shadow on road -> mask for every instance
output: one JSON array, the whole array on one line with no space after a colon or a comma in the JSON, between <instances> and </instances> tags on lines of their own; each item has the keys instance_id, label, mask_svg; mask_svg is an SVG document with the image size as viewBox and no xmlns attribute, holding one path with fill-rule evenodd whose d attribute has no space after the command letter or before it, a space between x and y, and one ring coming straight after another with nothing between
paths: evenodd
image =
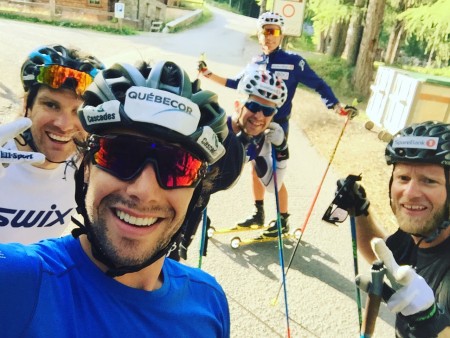
<instances>
[{"instance_id":1,"label":"shadow on road","mask_svg":"<svg viewBox=\"0 0 450 338\"><path fill-rule=\"evenodd\" d=\"M302 274L319 280L338 291L351 299L355 299L355 285L353 281L338 273L333 268L323 263L324 260L330 263L338 264L338 261L328 254L307 242L301 241L289 269L298 271ZM273 273L269 267L274 264L280 265L278 247L277 241L251 244L235 249L231 248L229 243L226 244L214 238L209 238L210 243L216 247L235 262L245 268L253 267L260 273L274 281L281 280L280 274ZM297 242L293 239L288 239L283 241L284 264L286 269ZM384 321L394 325L392 318L389 314L380 313L379 315ZM362 307L364 307L366 296L362 291L361 296ZM288 271L286 278L290 275Z\"/></svg>"}]
</instances>

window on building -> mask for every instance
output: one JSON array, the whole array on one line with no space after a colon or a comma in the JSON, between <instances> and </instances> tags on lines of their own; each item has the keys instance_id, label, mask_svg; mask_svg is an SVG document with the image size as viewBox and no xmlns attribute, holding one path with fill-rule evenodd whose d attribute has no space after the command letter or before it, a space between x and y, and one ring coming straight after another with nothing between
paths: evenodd
<instances>
[{"instance_id":1,"label":"window on building","mask_svg":"<svg viewBox=\"0 0 450 338\"><path fill-rule=\"evenodd\" d=\"M88 5L99 5L101 4L101 0L88 0Z\"/></svg>"}]
</instances>

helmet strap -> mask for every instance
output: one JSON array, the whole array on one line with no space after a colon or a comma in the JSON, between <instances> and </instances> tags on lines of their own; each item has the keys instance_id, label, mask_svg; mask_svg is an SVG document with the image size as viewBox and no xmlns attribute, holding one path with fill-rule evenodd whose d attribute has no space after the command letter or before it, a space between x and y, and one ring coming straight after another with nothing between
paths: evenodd
<instances>
[{"instance_id":1,"label":"helmet strap","mask_svg":"<svg viewBox=\"0 0 450 338\"><path fill-rule=\"evenodd\" d=\"M31 148L33 152L37 152L41 153L41 152L37 147L35 143L32 135L31 128L25 130L21 135L24 141L24 143L23 144L19 142L19 144L24 145L24 146L27 145ZM45 160L48 162L58 164L66 163L67 162L66 160L62 161L53 161L45 157Z\"/></svg>"},{"instance_id":2,"label":"helmet strap","mask_svg":"<svg viewBox=\"0 0 450 338\"><path fill-rule=\"evenodd\" d=\"M86 234L91 246L92 255L99 261L109 267L105 274L114 278L125 274L139 271L155 262L168 253L182 232L183 228L182 225L180 228L172 237L167 245L150 258L140 264L127 266L118 266L113 262L111 260L104 251L98 239L95 235L92 229L92 225L87 214L85 200L88 184L84 182L84 174L86 162L86 156L75 175L75 181L76 185L75 198L77 205L77 211L83 218L84 224L72 216L72 220L79 228L72 229L72 236L77 239L81 234ZM187 216L195 205L197 201L193 196L188 207L186 215Z\"/></svg>"}]
</instances>

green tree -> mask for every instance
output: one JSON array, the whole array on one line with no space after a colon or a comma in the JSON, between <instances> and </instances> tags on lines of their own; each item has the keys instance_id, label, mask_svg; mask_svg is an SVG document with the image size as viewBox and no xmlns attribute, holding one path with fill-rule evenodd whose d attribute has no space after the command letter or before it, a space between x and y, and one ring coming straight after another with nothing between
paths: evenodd
<instances>
[{"instance_id":1,"label":"green tree","mask_svg":"<svg viewBox=\"0 0 450 338\"><path fill-rule=\"evenodd\" d=\"M347 64L353 67L356 63L363 31L363 25L362 25L367 4L367 0L355 0L347 33L345 45L345 49L343 55L347 60Z\"/></svg>"},{"instance_id":2,"label":"green tree","mask_svg":"<svg viewBox=\"0 0 450 338\"><path fill-rule=\"evenodd\" d=\"M369 0L363 35L362 37L360 50L358 56L353 79L354 88L358 89L363 96L368 96L370 91L370 84L372 80L374 70L373 66L377 50L382 21L383 19L386 0Z\"/></svg>"},{"instance_id":3,"label":"green tree","mask_svg":"<svg viewBox=\"0 0 450 338\"><path fill-rule=\"evenodd\" d=\"M450 8L450 1L446 0L439 0L433 3L428 3L415 8L409 8L398 16L399 19L404 21L405 30L409 36L414 35L418 40L426 43L426 51L429 55L429 60L428 65L430 66L434 59L436 66L449 63L450 55L449 37L450 35L450 22L449 18Z\"/></svg>"}]
</instances>

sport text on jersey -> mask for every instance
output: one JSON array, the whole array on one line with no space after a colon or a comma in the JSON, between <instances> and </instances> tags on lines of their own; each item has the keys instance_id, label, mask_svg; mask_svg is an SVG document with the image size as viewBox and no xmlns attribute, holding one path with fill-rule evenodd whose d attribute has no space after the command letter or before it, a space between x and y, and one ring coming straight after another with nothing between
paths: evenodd
<instances>
[{"instance_id":1,"label":"sport text on jersey","mask_svg":"<svg viewBox=\"0 0 450 338\"><path fill-rule=\"evenodd\" d=\"M13 159L17 160L26 159L33 159L33 154L24 154L12 152L8 152L0 151L0 159Z\"/></svg>"},{"instance_id":2,"label":"sport text on jersey","mask_svg":"<svg viewBox=\"0 0 450 338\"><path fill-rule=\"evenodd\" d=\"M50 206L51 210L33 210L0 208L0 227L10 226L14 228L49 227L56 224L61 225L65 225L65 217L70 215L73 208L64 211L56 209L58 207L54 204Z\"/></svg>"}]
</instances>

